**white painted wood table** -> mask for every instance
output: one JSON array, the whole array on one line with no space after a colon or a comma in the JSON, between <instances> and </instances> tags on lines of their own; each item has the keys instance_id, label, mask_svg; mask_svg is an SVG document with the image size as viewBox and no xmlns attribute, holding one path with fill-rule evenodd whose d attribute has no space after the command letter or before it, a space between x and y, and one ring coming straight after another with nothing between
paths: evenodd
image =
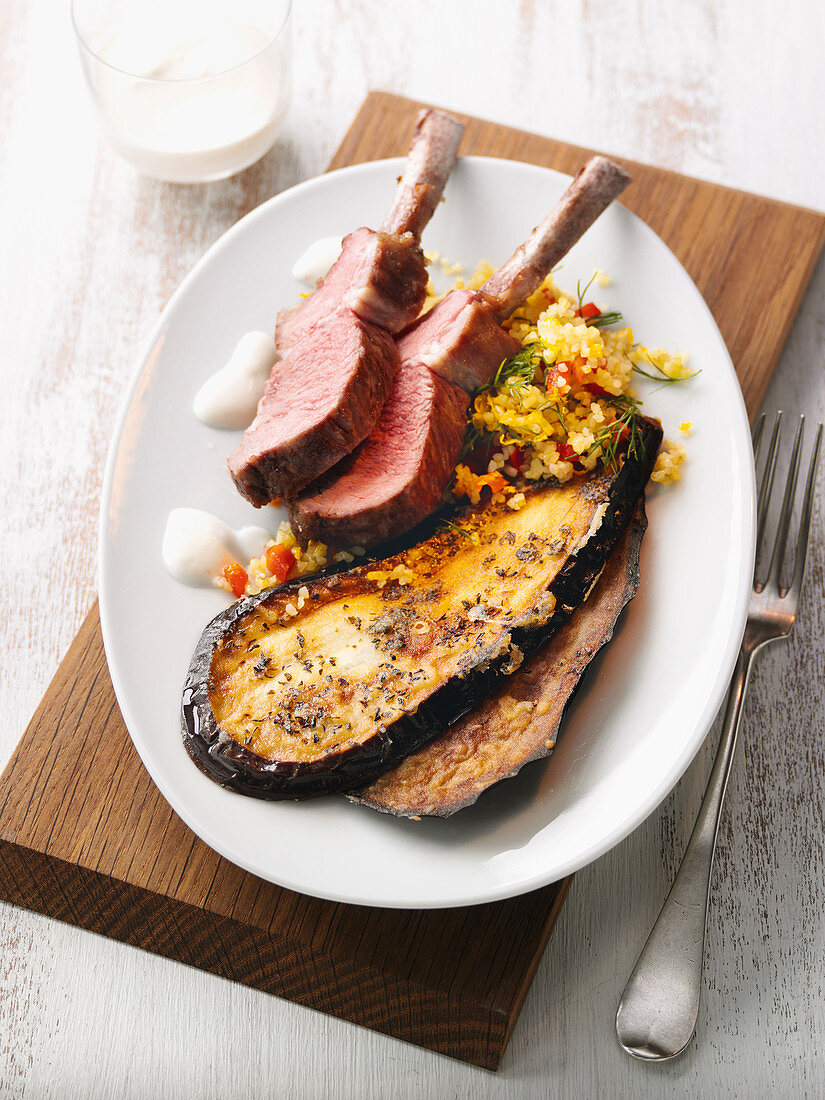
<instances>
[{"instance_id":1,"label":"white painted wood table","mask_svg":"<svg viewBox=\"0 0 825 1100\"><path fill-rule=\"evenodd\" d=\"M295 100L282 141L262 163L234 180L202 187L174 187L138 177L100 141L82 85L66 6L3 0L0 10L0 328L2 561L0 665L0 764L6 760L96 593L95 527L104 452L138 344L189 267L228 226L269 196L323 169L368 88L381 88L815 208L825 208L821 111L825 96L825 7L817 0L661 3L656 0L569 0L565 3L421 0L413 6L372 0L297 0ZM746 709L743 748L734 766L713 879L706 979L697 1039L683 1058L668 1067L638 1064L621 1053L612 1034L615 1003L679 861L708 768L708 745L671 796L625 843L578 875L499 1073L495 1076L7 905L0 905L0 1093L28 1097L525 1097L822 1095L825 1090L825 963L823 629L825 522L820 488L804 613L793 639L761 656ZM765 405L824 416L825 269L816 272Z\"/></svg>"}]
</instances>

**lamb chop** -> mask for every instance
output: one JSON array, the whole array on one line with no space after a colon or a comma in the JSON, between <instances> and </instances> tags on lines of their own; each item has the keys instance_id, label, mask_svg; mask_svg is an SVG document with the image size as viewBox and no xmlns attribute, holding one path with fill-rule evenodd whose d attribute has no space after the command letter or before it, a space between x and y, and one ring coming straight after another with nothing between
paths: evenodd
<instances>
[{"instance_id":1,"label":"lamb chop","mask_svg":"<svg viewBox=\"0 0 825 1100\"><path fill-rule=\"evenodd\" d=\"M275 498L293 496L353 450L372 430L389 394L400 361L392 335L417 317L426 295L427 275L419 238L440 200L465 127L446 113L429 109L420 116L407 163L381 230L359 229L345 239L341 256L311 297L279 315L275 336L282 359L274 367L254 419L229 460L229 470L240 493L258 508Z\"/></svg>"},{"instance_id":2,"label":"lamb chop","mask_svg":"<svg viewBox=\"0 0 825 1100\"><path fill-rule=\"evenodd\" d=\"M626 173L603 157L594 157L584 166L553 211L479 291L455 290L412 326L397 341L401 362L388 399L374 430L354 454L332 469L327 476L288 504L292 526L300 536L343 545L375 545L416 525L438 506L461 450L466 424L468 393L491 380L502 361L515 354L520 345L500 323L540 285L544 278L630 180Z\"/></svg>"}]
</instances>

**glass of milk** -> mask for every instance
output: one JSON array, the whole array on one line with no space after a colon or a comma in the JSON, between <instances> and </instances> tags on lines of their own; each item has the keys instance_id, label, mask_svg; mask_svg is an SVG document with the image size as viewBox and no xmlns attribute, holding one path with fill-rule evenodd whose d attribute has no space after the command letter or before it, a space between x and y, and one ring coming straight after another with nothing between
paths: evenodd
<instances>
[{"instance_id":1,"label":"glass of milk","mask_svg":"<svg viewBox=\"0 0 825 1100\"><path fill-rule=\"evenodd\" d=\"M273 145L288 109L291 89L291 0L73 0L72 10L83 66L103 129L115 150L139 171L157 178L186 184L225 178L258 161Z\"/></svg>"}]
</instances>

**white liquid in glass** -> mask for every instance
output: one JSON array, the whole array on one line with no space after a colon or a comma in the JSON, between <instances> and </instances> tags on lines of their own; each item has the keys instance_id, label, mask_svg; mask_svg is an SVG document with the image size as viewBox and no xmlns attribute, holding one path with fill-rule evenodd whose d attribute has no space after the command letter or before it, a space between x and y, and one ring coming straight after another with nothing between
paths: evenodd
<instances>
[{"instance_id":1,"label":"white liquid in glass","mask_svg":"<svg viewBox=\"0 0 825 1100\"><path fill-rule=\"evenodd\" d=\"M117 151L137 167L155 177L184 183L217 178L235 172L259 159L273 145L289 103L289 64L283 49L252 22L202 11L196 20L174 20L170 15L149 9L98 34L92 48L103 63L97 69L93 86L107 133Z\"/></svg>"}]
</instances>

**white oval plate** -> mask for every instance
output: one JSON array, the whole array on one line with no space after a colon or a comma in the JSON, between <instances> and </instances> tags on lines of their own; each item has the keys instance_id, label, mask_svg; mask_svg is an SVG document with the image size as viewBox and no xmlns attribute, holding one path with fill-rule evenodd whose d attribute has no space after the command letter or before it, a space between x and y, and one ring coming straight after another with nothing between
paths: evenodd
<instances>
[{"instance_id":1,"label":"white oval plate","mask_svg":"<svg viewBox=\"0 0 825 1100\"><path fill-rule=\"evenodd\" d=\"M684 418L694 422L682 482L648 494L649 529L642 550L642 586L606 652L596 660L570 710L558 748L548 762L532 765L450 820L396 820L331 796L305 803L268 803L224 791L195 768L183 748L179 727L180 692L193 648L208 620L226 605L222 592L184 588L165 573L160 556L166 516L173 507L190 506L213 512L235 527L263 520L235 491L225 466L238 434L209 429L194 419L190 402L203 380L225 362L241 333L272 328L277 310L295 300L299 291L290 274L293 263L311 241L380 222L402 165L398 159L350 167L304 183L258 207L224 235L189 274L159 319L142 356L110 449L102 500L100 608L106 651L119 704L136 748L157 786L178 814L207 844L241 867L290 889L339 901L390 907L449 907L509 897L550 883L596 859L632 831L670 791L697 751L722 701L744 626L753 552L754 481L751 446L743 400L727 351L705 303L672 252L638 218L614 203L566 259L556 281L571 291L598 266L614 278L608 289L594 287L587 296L622 311L642 343L684 349L700 374L690 382L665 388L639 383L646 411L661 418L670 437ZM471 269L482 259L501 263L556 201L570 180L559 173L511 161L466 157L456 167L424 243Z\"/></svg>"}]
</instances>

